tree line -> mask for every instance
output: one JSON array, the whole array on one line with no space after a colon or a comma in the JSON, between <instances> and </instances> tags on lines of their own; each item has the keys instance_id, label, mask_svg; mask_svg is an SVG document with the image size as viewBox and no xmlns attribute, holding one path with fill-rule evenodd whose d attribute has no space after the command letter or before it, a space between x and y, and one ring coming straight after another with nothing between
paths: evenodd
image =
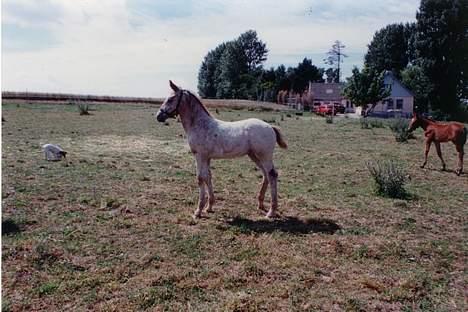
<instances>
[{"instance_id":1,"label":"tree line","mask_svg":"<svg viewBox=\"0 0 468 312\"><path fill-rule=\"evenodd\" d=\"M296 92L303 92L307 87L309 81L316 82L324 82L323 76L326 70L313 65L311 59L305 58L294 67L286 67L282 65L265 69L263 65L267 58L268 50L265 43L258 38L256 31L250 29L233 40L219 44L216 48L208 52L201 64L198 76L198 93L205 98L229 98L274 101L279 90L292 90ZM331 80L336 79L336 72L332 70L327 72Z\"/></svg>"},{"instance_id":2,"label":"tree line","mask_svg":"<svg viewBox=\"0 0 468 312\"><path fill-rule=\"evenodd\" d=\"M375 103L388 96L389 91L383 87L383 72L390 69L414 95L416 110L420 112L430 112L438 119L444 118L468 121L468 112L466 103L468 96L468 0L422 0L417 14L415 23L397 24L391 24L377 31L369 45L362 70L354 68L352 74L348 79L344 94L356 104L364 106Z\"/></svg>"}]
</instances>

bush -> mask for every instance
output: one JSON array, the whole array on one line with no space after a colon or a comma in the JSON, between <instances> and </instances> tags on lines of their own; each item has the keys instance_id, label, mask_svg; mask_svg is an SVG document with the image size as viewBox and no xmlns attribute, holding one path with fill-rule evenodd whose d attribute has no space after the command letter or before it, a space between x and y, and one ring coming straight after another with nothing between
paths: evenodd
<instances>
[{"instance_id":1,"label":"bush","mask_svg":"<svg viewBox=\"0 0 468 312\"><path fill-rule=\"evenodd\" d=\"M378 118L368 118L368 121L372 129L373 128L384 128L385 126L384 121Z\"/></svg>"},{"instance_id":2,"label":"bush","mask_svg":"<svg viewBox=\"0 0 468 312\"><path fill-rule=\"evenodd\" d=\"M371 175L375 182L376 186L376 192L378 195L385 196L393 198L404 198L408 195L404 187L407 180L406 174L396 162L392 160L383 161L369 162L366 165Z\"/></svg>"},{"instance_id":3,"label":"bush","mask_svg":"<svg viewBox=\"0 0 468 312\"><path fill-rule=\"evenodd\" d=\"M378 118L363 117L361 118L360 119L360 124L362 129L383 128L386 127L384 121Z\"/></svg>"},{"instance_id":4,"label":"bush","mask_svg":"<svg viewBox=\"0 0 468 312\"><path fill-rule=\"evenodd\" d=\"M80 115L90 115L89 110L89 105L87 103L77 102L76 103L77 107Z\"/></svg>"},{"instance_id":5,"label":"bush","mask_svg":"<svg viewBox=\"0 0 468 312\"><path fill-rule=\"evenodd\" d=\"M361 129L371 129L371 126L369 122L368 118L360 118L359 121L360 121Z\"/></svg>"},{"instance_id":6,"label":"bush","mask_svg":"<svg viewBox=\"0 0 468 312\"><path fill-rule=\"evenodd\" d=\"M407 119L401 118L397 118L389 121L389 126L393 133L394 133L396 141L399 142L407 142L408 140L409 139L413 137L411 133L409 132L408 131L409 122Z\"/></svg>"},{"instance_id":7,"label":"bush","mask_svg":"<svg viewBox=\"0 0 468 312\"><path fill-rule=\"evenodd\" d=\"M328 116L327 114L325 121L326 119L326 123L331 124L333 123L333 117L332 116Z\"/></svg>"}]
</instances>

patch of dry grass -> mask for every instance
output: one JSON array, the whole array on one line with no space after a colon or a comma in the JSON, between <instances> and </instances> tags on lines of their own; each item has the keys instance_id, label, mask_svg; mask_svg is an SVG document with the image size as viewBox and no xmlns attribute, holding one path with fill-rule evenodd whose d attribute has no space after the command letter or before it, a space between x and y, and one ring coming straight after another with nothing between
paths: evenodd
<instances>
[{"instance_id":1,"label":"patch of dry grass","mask_svg":"<svg viewBox=\"0 0 468 312\"><path fill-rule=\"evenodd\" d=\"M128 310L211 311L374 311L466 311L466 230L468 199L468 174L457 178L453 172L441 172L435 152L431 152L427 170L418 169L423 153L422 132L416 132L417 139L405 144L396 143L390 129L361 129L358 121L336 119L332 125L307 115L291 118L274 111L237 110L221 107L213 115L226 121L254 117L276 121L288 138L289 150L277 150L275 157L280 176L279 183L281 220L267 221L256 207L255 195L261 175L247 158L214 161L212 165L216 198L215 213L196 221L191 218L197 199L194 159L187 149L181 124L173 120L167 126L156 123L152 114L156 108L146 105L99 105L87 119L65 106L18 106L9 104L3 106L2 143L2 220L11 220L20 230L3 236L2 254L3 292L4 309L12 311L29 310L61 311L66 310L124 311ZM373 183L365 166L369 160L395 158L405 167L411 178L407 188L412 198L400 200L380 197L373 193ZM45 143L59 143L68 153L66 161L52 163L44 161L39 147ZM453 146L445 145L444 153L449 169L456 166L456 154Z\"/></svg>"}]
</instances>

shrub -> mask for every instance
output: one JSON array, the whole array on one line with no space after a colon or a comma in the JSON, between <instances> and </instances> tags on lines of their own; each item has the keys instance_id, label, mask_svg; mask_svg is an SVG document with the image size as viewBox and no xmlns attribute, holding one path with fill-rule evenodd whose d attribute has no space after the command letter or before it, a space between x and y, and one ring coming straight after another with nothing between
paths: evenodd
<instances>
[{"instance_id":1,"label":"shrub","mask_svg":"<svg viewBox=\"0 0 468 312\"><path fill-rule=\"evenodd\" d=\"M326 121L326 123L331 124L333 123L333 116L329 116L327 115L325 119Z\"/></svg>"},{"instance_id":2,"label":"shrub","mask_svg":"<svg viewBox=\"0 0 468 312\"><path fill-rule=\"evenodd\" d=\"M89 110L89 105L87 103L77 102L76 103L77 107L80 115L90 115Z\"/></svg>"},{"instance_id":3,"label":"shrub","mask_svg":"<svg viewBox=\"0 0 468 312\"><path fill-rule=\"evenodd\" d=\"M406 142L409 140L408 139L412 138L412 134L407 130L409 125L409 121L407 119L401 118L397 118L389 121L389 126L393 133L394 133L396 141L399 142Z\"/></svg>"},{"instance_id":4,"label":"shrub","mask_svg":"<svg viewBox=\"0 0 468 312\"><path fill-rule=\"evenodd\" d=\"M384 121L378 118L363 117L361 118L360 119L360 124L362 129L383 128L386 127Z\"/></svg>"},{"instance_id":5,"label":"shrub","mask_svg":"<svg viewBox=\"0 0 468 312\"><path fill-rule=\"evenodd\" d=\"M369 171L371 175L375 182L376 188L376 192L378 195L385 196L393 198L403 198L407 197L407 193L404 187L407 179L405 172L401 168L395 161L391 160L382 161L370 162L366 164Z\"/></svg>"},{"instance_id":6,"label":"shrub","mask_svg":"<svg viewBox=\"0 0 468 312\"><path fill-rule=\"evenodd\" d=\"M385 126L384 122L380 119L376 118L368 118L368 123L370 124L371 128L384 128Z\"/></svg>"},{"instance_id":7,"label":"shrub","mask_svg":"<svg viewBox=\"0 0 468 312\"><path fill-rule=\"evenodd\" d=\"M362 118L358 119L360 120L361 129L371 129L371 124L370 126L369 119L367 118Z\"/></svg>"}]
</instances>

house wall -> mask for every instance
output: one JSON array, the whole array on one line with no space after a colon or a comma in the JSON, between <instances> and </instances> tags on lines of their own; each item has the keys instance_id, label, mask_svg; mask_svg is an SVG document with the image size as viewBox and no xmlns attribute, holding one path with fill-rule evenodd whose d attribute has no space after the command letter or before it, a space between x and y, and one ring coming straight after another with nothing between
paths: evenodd
<instances>
[{"instance_id":1,"label":"house wall","mask_svg":"<svg viewBox=\"0 0 468 312\"><path fill-rule=\"evenodd\" d=\"M397 100L403 100L403 105L401 111L405 113L413 113L414 99L413 97L389 97L383 101L379 102L374 109L374 112L386 112L390 109L391 110L395 110L397 109L396 104L397 104ZM393 107L387 107L389 106L387 102L388 99L392 99L393 101Z\"/></svg>"}]
</instances>

